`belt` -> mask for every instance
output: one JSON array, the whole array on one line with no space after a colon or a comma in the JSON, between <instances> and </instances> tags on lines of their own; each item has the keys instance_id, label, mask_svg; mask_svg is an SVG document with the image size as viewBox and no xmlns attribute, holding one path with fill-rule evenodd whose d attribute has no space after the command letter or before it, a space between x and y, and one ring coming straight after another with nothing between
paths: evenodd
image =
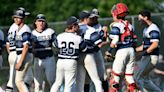
<instances>
[{"instance_id":1,"label":"belt","mask_svg":"<svg viewBox=\"0 0 164 92\"><path fill-rule=\"evenodd\" d=\"M52 57L54 55L52 54L48 54L50 55L42 56L34 56L40 59L45 59L49 57Z\"/></svg>"},{"instance_id":2,"label":"belt","mask_svg":"<svg viewBox=\"0 0 164 92\"><path fill-rule=\"evenodd\" d=\"M78 60L78 58L69 58L61 57L57 57L60 59L72 59L70 60L74 59L72 60Z\"/></svg>"},{"instance_id":3,"label":"belt","mask_svg":"<svg viewBox=\"0 0 164 92\"><path fill-rule=\"evenodd\" d=\"M18 55L22 54L22 51L15 51L17 52L17 56ZM28 52L31 53L32 53L32 50L29 49Z\"/></svg>"},{"instance_id":4,"label":"belt","mask_svg":"<svg viewBox=\"0 0 164 92\"><path fill-rule=\"evenodd\" d=\"M10 52L15 51L17 50L15 49L11 49Z\"/></svg>"}]
</instances>

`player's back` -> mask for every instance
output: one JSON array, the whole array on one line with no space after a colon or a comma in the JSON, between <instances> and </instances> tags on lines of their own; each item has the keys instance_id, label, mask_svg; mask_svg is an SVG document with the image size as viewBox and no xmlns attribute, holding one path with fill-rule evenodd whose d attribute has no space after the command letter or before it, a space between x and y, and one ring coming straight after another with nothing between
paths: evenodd
<instances>
[{"instance_id":1,"label":"player's back","mask_svg":"<svg viewBox=\"0 0 164 92\"><path fill-rule=\"evenodd\" d=\"M79 54L80 48L80 44L82 40L83 39L79 36L75 34L77 33L66 32L64 32L60 34L57 36L57 43L58 45L57 46L59 49L60 50L58 56L60 58L73 59L77 59Z\"/></svg>"}]
</instances>

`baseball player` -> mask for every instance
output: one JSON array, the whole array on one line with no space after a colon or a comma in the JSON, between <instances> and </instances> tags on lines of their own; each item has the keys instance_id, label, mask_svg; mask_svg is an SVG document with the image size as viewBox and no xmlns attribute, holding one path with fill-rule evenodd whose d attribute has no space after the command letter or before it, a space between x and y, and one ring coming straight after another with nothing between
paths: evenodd
<instances>
[{"instance_id":1,"label":"baseball player","mask_svg":"<svg viewBox=\"0 0 164 92\"><path fill-rule=\"evenodd\" d=\"M84 85L86 73L87 70L89 76L93 82L95 86L96 90L96 92L100 92L104 91L102 89L102 84L98 75L96 64L94 56L94 52L98 50L98 46L97 45L103 41L99 38L101 38L98 33L98 32L95 31L95 29L87 25L90 23L90 18L89 20L90 13L87 11L82 11L82 13L81 11L79 15L80 21L79 25L80 27L80 32L78 33L87 43L88 50L85 53L81 53L80 56L81 56L78 63L77 76L76 92L83 92L84 90Z\"/></svg>"},{"instance_id":2,"label":"baseball player","mask_svg":"<svg viewBox=\"0 0 164 92\"><path fill-rule=\"evenodd\" d=\"M102 82L102 86L104 90L104 92L108 92L108 83L106 79L107 79L107 76L105 72L105 68L104 59L101 51L100 49L94 53L95 61L96 61L96 65L98 70L98 74L100 78L100 79ZM104 45L107 44L107 40L106 42L107 36L107 30L104 30L104 28L105 26L102 27L100 23L98 22L99 12L97 9L93 9L91 12L91 14L89 18L90 18L91 22L90 27L91 25L94 29L95 27L96 32L97 32L101 35L103 35L103 40L102 38ZM96 90L92 88L93 84L93 83L91 84L92 90Z\"/></svg>"},{"instance_id":3,"label":"baseball player","mask_svg":"<svg viewBox=\"0 0 164 92\"><path fill-rule=\"evenodd\" d=\"M2 50L4 46L4 41L5 43L4 39L4 35L1 29L0 32L0 68L1 70L3 61L2 54Z\"/></svg>"},{"instance_id":4,"label":"baseball player","mask_svg":"<svg viewBox=\"0 0 164 92\"><path fill-rule=\"evenodd\" d=\"M26 12L25 11L21 9L17 9L14 13L13 18L15 22L16 25L18 25L18 29L15 32L15 43L17 58L15 64L16 62L15 67L16 71L15 82L17 87L20 92L29 92L29 91L26 85L25 84L24 79L31 62L32 62L33 56L31 52L32 52L32 51L31 47L32 48L30 44L31 38L31 31L29 27L25 24L24 25L24 20L26 16Z\"/></svg>"},{"instance_id":5,"label":"baseball player","mask_svg":"<svg viewBox=\"0 0 164 92\"><path fill-rule=\"evenodd\" d=\"M116 48L116 53L112 68L112 76L110 80L110 92L118 92L120 87L120 83L119 85L120 80L120 76L123 74L125 75L125 79L127 84L127 91L130 92L135 92L136 90L136 84L133 78L134 59L135 57L134 46L133 48L135 41L135 37L133 28L131 24L126 20L125 21L125 17L128 13L128 7L123 3L119 3L113 6L111 11L114 22L111 25L111 30L109 36L111 39L110 48L105 52L106 56L111 56L112 50L112 49Z\"/></svg>"},{"instance_id":6,"label":"baseball player","mask_svg":"<svg viewBox=\"0 0 164 92\"><path fill-rule=\"evenodd\" d=\"M81 51L85 51L86 47L85 43L84 42L80 36L75 33L79 30L78 21L78 19L76 17L72 16L73 17L68 18L67 23L67 29L66 27L65 32L62 33L57 36L57 40L56 47L59 48L58 60L57 63L56 80L52 87L50 92L58 92L60 86L62 85L64 79L64 92L72 92L73 90L73 85L75 85L76 81L77 63L78 62L77 60L79 57L79 52Z\"/></svg>"},{"instance_id":7,"label":"baseball player","mask_svg":"<svg viewBox=\"0 0 164 92\"><path fill-rule=\"evenodd\" d=\"M143 31L143 44L140 46L136 48L136 50L137 52L142 51L142 57L138 65L139 65L140 70L137 73L136 71L137 75L136 73L137 82L139 82L139 86L140 86L142 92L143 92L143 87L150 92L162 92L160 88L158 87L150 80L149 75L150 71L154 68L158 61L159 49L160 33L160 31L158 27L155 23L153 23L151 19L151 15L150 11L146 10L142 10L141 13L140 11L138 17L141 24L146 26Z\"/></svg>"},{"instance_id":8,"label":"baseball player","mask_svg":"<svg viewBox=\"0 0 164 92\"><path fill-rule=\"evenodd\" d=\"M17 56L16 51L15 41L16 33L17 29L18 31L19 26L17 25L17 21L14 17L13 15L13 17L14 22L10 27L8 33L6 45L7 51L9 53L8 60L10 69L9 72L9 79L7 85L6 92L10 92L15 91L13 92L17 91L17 90L14 84L16 83L14 83L15 77L15 72L14 65L16 61ZM26 83L26 85L30 85L30 84L33 79L32 70L33 69L29 68L25 78L24 80ZM23 10L25 13L25 16L24 17L29 15L29 13L27 12L25 12L25 9L23 7L19 7L17 11L19 10ZM17 16L23 16L18 14L17 14Z\"/></svg>"},{"instance_id":9,"label":"baseball player","mask_svg":"<svg viewBox=\"0 0 164 92\"><path fill-rule=\"evenodd\" d=\"M36 17L34 24L34 28L35 28L32 32L32 39L34 54L34 76L35 92L40 92L45 90L42 89L42 85L46 78L47 82L48 81L50 87L50 89L55 80L56 66L56 61L53 54L52 47L52 41L53 43L55 39L56 41L56 34L54 30L50 28L48 28L48 26L45 15L43 14L38 14Z\"/></svg>"}]
</instances>

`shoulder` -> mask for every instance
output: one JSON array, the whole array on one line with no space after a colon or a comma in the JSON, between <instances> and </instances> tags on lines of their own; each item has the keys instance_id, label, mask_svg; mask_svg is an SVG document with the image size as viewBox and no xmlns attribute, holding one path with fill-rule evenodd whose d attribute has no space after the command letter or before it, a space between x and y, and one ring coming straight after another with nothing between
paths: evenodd
<instances>
[{"instance_id":1,"label":"shoulder","mask_svg":"<svg viewBox=\"0 0 164 92\"><path fill-rule=\"evenodd\" d=\"M153 31L151 30L156 31L160 32L160 31L157 25L153 23L154 24L152 24L148 27L148 31Z\"/></svg>"},{"instance_id":2,"label":"shoulder","mask_svg":"<svg viewBox=\"0 0 164 92\"><path fill-rule=\"evenodd\" d=\"M24 25L22 28L22 30L26 32L30 32L31 34L31 30L29 26L25 24Z\"/></svg>"},{"instance_id":3,"label":"shoulder","mask_svg":"<svg viewBox=\"0 0 164 92\"><path fill-rule=\"evenodd\" d=\"M10 26L9 31L9 32L13 31L14 29L14 31L18 29L18 25L17 25L14 23Z\"/></svg>"},{"instance_id":4,"label":"shoulder","mask_svg":"<svg viewBox=\"0 0 164 92\"><path fill-rule=\"evenodd\" d=\"M53 28L48 28L44 30L46 30L46 31L51 33L51 34L55 33L55 30L51 29Z\"/></svg>"}]
</instances>

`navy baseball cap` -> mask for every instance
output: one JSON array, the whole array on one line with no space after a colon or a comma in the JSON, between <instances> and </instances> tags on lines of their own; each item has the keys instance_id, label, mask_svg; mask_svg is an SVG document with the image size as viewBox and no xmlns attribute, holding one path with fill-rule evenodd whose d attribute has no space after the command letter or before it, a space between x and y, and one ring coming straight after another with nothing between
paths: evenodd
<instances>
[{"instance_id":1,"label":"navy baseball cap","mask_svg":"<svg viewBox=\"0 0 164 92\"><path fill-rule=\"evenodd\" d=\"M38 14L36 18L36 20L45 21L46 21L46 18L44 14Z\"/></svg>"},{"instance_id":2,"label":"navy baseball cap","mask_svg":"<svg viewBox=\"0 0 164 92\"><path fill-rule=\"evenodd\" d=\"M14 11L14 13L12 17L14 18L15 17L21 18L25 18L25 17L30 15L30 13L25 11L25 8L21 7L18 8L18 9Z\"/></svg>"},{"instance_id":3,"label":"navy baseball cap","mask_svg":"<svg viewBox=\"0 0 164 92\"><path fill-rule=\"evenodd\" d=\"M68 18L66 23L68 26L71 25L78 24L79 20L74 16L70 16L72 17Z\"/></svg>"},{"instance_id":4,"label":"navy baseball cap","mask_svg":"<svg viewBox=\"0 0 164 92\"><path fill-rule=\"evenodd\" d=\"M99 11L98 10L94 8L91 12L90 16L88 17L92 18L95 17L99 17Z\"/></svg>"},{"instance_id":5,"label":"navy baseball cap","mask_svg":"<svg viewBox=\"0 0 164 92\"><path fill-rule=\"evenodd\" d=\"M79 18L80 19L89 18L90 14L90 12L86 10L85 10L81 12L80 11Z\"/></svg>"}]
</instances>

